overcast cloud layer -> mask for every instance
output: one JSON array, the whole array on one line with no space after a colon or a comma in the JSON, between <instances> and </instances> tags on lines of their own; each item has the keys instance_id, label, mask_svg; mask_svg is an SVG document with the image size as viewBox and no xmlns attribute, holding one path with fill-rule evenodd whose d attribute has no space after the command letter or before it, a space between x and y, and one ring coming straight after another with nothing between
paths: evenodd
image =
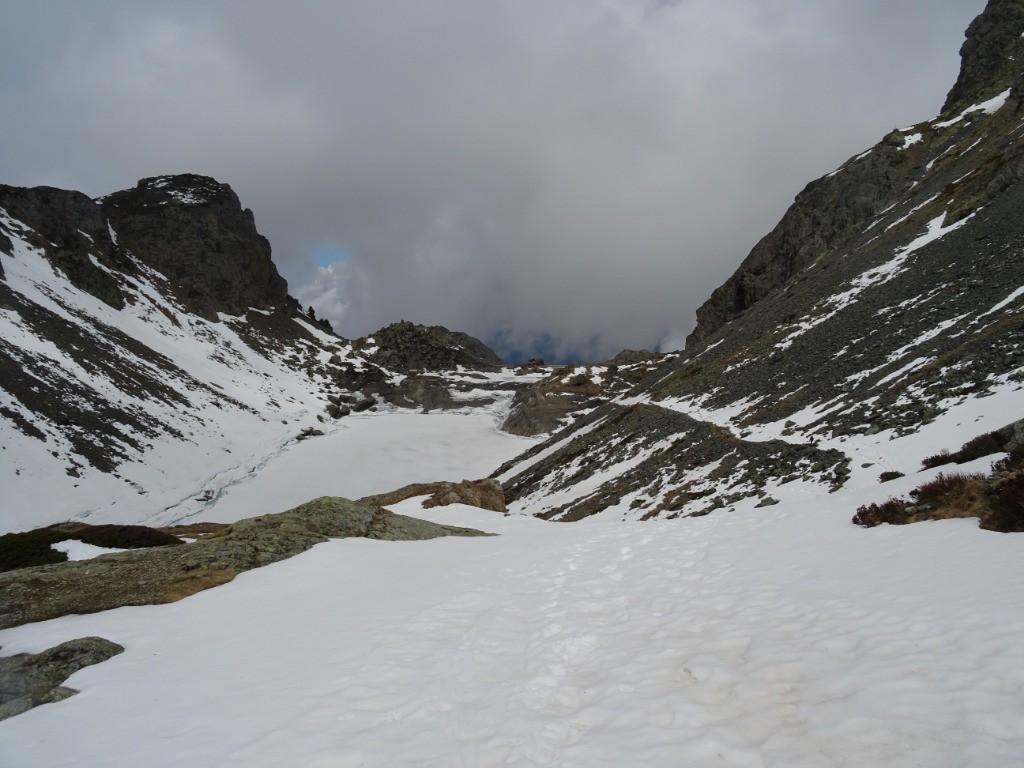
<instances>
[{"instance_id":1,"label":"overcast cloud layer","mask_svg":"<svg viewBox=\"0 0 1024 768\"><path fill-rule=\"evenodd\" d=\"M775 224L802 186L878 141L887 131L934 116L957 76L963 32L985 0L466 0L343 2L8 2L0 31L0 183L70 187L96 196L134 185L141 177L195 171L229 183L253 212L293 293L350 338L402 318L464 330L491 342L505 356L540 353L552 358L599 359L625 347L672 348L693 328L695 309Z\"/></svg>"}]
</instances>

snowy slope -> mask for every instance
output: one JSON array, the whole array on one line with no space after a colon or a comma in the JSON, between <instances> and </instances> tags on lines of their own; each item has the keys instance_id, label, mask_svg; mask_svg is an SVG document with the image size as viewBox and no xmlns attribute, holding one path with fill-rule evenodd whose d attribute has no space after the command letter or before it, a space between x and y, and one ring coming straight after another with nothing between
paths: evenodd
<instances>
[{"instance_id":1,"label":"snowy slope","mask_svg":"<svg viewBox=\"0 0 1024 768\"><path fill-rule=\"evenodd\" d=\"M619 766L962 766L1002 768L1024 762L1024 586L1018 577L1024 538L982 531L969 519L863 530L849 523L856 505L908 490L922 475L762 509L663 522L625 523L602 517L567 525L458 507L421 511L413 498L395 510L497 532L500 537L397 543L350 539L331 542L178 603L68 617L0 632L4 653L38 651L74 637L97 634L126 646L125 654L75 674L67 683L82 693L0 723L0 763L13 768L72 766ZM475 454L493 428L476 419L407 414L391 426L396 439L406 425L406 441ZM341 474L361 472L345 462L362 437L351 428L330 444ZM290 467L273 461L263 470L263 494L288 487ZM955 443L957 426L950 422L929 439Z\"/></svg>"},{"instance_id":2,"label":"snowy slope","mask_svg":"<svg viewBox=\"0 0 1024 768\"><path fill-rule=\"evenodd\" d=\"M348 344L300 318L272 320L286 326L284 339L266 336L271 313L258 310L213 322L191 313L173 298L162 275L135 260L133 270L116 274L127 303L119 310L74 285L46 259L30 228L0 211L0 223L12 242L12 254L1 253L6 299L0 307L0 350L6 355L5 376L17 371L24 384L18 394L13 385L0 389L0 481L6 492L0 511L0 531L23 529L71 518L101 521L164 523L193 514L230 482L249 473L310 427L330 428L320 423L330 379L327 358L363 365ZM96 422L68 418L48 419L28 407L34 393L71 403Z\"/></svg>"}]
</instances>

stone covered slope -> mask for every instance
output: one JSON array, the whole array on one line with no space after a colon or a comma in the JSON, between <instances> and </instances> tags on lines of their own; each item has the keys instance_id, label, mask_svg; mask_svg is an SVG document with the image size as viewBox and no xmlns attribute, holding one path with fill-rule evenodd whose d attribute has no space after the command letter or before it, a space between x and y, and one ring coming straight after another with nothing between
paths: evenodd
<instances>
[{"instance_id":1,"label":"stone covered slope","mask_svg":"<svg viewBox=\"0 0 1024 768\"><path fill-rule=\"evenodd\" d=\"M965 46L964 70L974 72L982 61L992 61L993 40L1006 43L993 74L961 76L966 85L949 110L935 119L888 134L879 144L807 187L778 226L702 309L685 353L664 361L643 383L499 473L512 507L528 499L545 499L546 515L565 520L605 510L632 517L701 514L716 507L771 502L774 492L817 493L835 486L849 470L879 472L878 458L852 466L848 439L866 436L877 443L874 456L885 456L885 442L913 433L942 414L993 392L1024 388L1024 136L1024 59L1016 56L1024 26L1021 3L992 0L982 18L1007 17L1014 25L1011 37L987 22L972 24L972 35L994 36ZM775 441L773 467L757 461L768 441ZM746 481L720 474L732 462Z\"/></svg>"}]
</instances>

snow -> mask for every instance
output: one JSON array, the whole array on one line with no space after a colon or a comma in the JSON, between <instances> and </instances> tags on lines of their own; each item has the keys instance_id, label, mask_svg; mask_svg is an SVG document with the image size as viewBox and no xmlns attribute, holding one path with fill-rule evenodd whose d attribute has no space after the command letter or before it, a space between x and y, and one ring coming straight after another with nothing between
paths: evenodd
<instances>
[{"instance_id":1,"label":"snow","mask_svg":"<svg viewBox=\"0 0 1024 768\"><path fill-rule=\"evenodd\" d=\"M5 766L541 766L641 765L822 766L1015 765L1024 759L1019 726L1024 710L1024 585L1018 577L1024 537L980 531L972 519L862 530L849 523L857 505L904 493L936 470L882 485L861 483L842 491L759 509L665 522L623 523L609 516L564 525L457 506L422 511L416 498L393 507L399 512L499 533L498 537L417 542L333 541L172 605L125 608L0 631L4 653L36 652L77 636L98 635L125 645L126 653L76 674L67 683L83 693L0 723L0 752ZM210 507L209 520L287 508L317 476L368 493L376 483L393 487L473 462L483 466L528 440L498 435L488 415L389 413L354 419L332 436L298 444ZM915 442L916 459L992 427L1021 401L1011 390L969 402L927 426ZM902 443L877 436L859 440L900 455Z\"/></svg>"},{"instance_id":2,"label":"snow","mask_svg":"<svg viewBox=\"0 0 1024 768\"><path fill-rule=\"evenodd\" d=\"M1002 108L1009 96L1012 89L1007 89L991 99L977 104L972 105L963 110L958 116L947 121L937 122L933 123L935 128L944 129L960 122L974 112L982 111L986 114L993 114Z\"/></svg>"},{"instance_id":3,"label":"snow","mask_svg":"<svg viewBox=\"0 0 1024 768\"><path fill-rule=\"evenodd\" d=\"M569 525L530 517L555 497L520 500L510 517L459 505L423 511L417 498L395 505L394 511L500 534L416 542L339 539L171 605L136 607L57 619L0 631L3 655L40 651L73 638L96 634L126 646L124 654L76 673L66 684L82 693L0 723L0 766L93 766L616 766L849 767L973 766L991 768L1024 764L1024 583L1019 577L1024 537L981 531L973 519L861 530L849 521L859 505L903 494L943 469L915 472L923 458L1021 417L1021 385L1004 376L986 397L944 401L935 420L903 438L892 433L819 439L819 448L838 448L850 456L853 474L843 490L830 494L812 482L767 487L779 505L754 510L755 498L701 518L623 523L619 510ZM126 465L123 481L104 474L56 479L40 470L60 443L3 434L5 510L36 507L43 487L59 513L72 500L80 512L111 498L124 515L228 521L286 509L325 493L355 498L417 482L481 477L537 442L497 431L505 403L461 413L382 412L353 415L331 426L330 434L298 443L288 441L320 407L306 380L252 354L229 325L198 322L188 331L141 321L144 308L165 306L141 278L139 306L116 316L134 334L204 381L274 418L221 409L191 445L156 440L146 463ZM737 426L751 400L712 410L700 397L655 403L727 428L747 440L807 440L800 430L845 403L837 398L771 424ZM57 313L72 305L103 319L116 317L102 303L58 284L20 243L4 265L11 283ZM870 285L891 280L914 251L951 230L938 216L925 232L833 299L841 307ZM53 352L0 309L3 336L43 355ZM666 446L666 442L599 471L578 495ZM914 339L893 361L967 318L957 318ZM571 440L568 436L508 473L533 465ZM78 542L61 542L73 558L99 553ZM1002 311L1024 293L1019 287L979 318ZM879 471L906 471L909 476L880 486ZM697 484L714 468L706 465L688 477ZM983 472L990 458L957 469Z\"/></svg>"},{"instance_id":4,"label":"snow","mask_svg":"<svg viewBox=\"0 0 1024 768\"><path fill-rule=\"evenodd\" d=\"M355 414L346 418L335 433L304 441L286 450L221 493L195 519L224 522L283 511L325 494L354 498L391 491L410 483L484 478L503 462L528 449L538 439L519 437L499 431L497 422L490 411L419 414L408 410L374 414Z\"/></svg>"},{"instance_id":5,"label":"snow","mask_svg":"<svg viewBox=\"0 0 1024 768\"><path fill-rule=\"evenodd\" d=\"M626 523L600 519L565 525L456 506L423 511L415 498L395 506L396 511L500 533L497 537L419 542L333 541L172 605L125 608L87 616L71 616L0 632L4 653L35 652L76 636L100 635L126 646L124 654L75 674L67 683L83 693L0 723L0 753L7 768L75 766L619 766L1009 766L1024 760L1019 724L1024 714L1024 586L1018 577L1024 537L980 531L971 519L862 530L848 522L857 504L892 493L889 485L800 503L670 522Z\"/></svg>"},{"instance_id":6,"label":"snow","mask_svg":"<svg viewBox=\"0 0 1024 768\"><path fill-rule=\"evenodd\" d=\"M105 554L127 551L120 548L112 548L102 547L90 544L73 539L63 541L54 543L50 547L57 551L64 552L68 557L69 561L87 560Z\"/></svg>"},{"instance_id":7,"label":"snow","mask_svg":"<svg viewBox=\"0 0 1024 768\"><path fill-rule=\"evenodd\" d=\"M904 137L904 141L900 149L905 150L911 146L922 141L923 139L923 134L919 133L915 133Z\"/></svg>"}]
</instances>

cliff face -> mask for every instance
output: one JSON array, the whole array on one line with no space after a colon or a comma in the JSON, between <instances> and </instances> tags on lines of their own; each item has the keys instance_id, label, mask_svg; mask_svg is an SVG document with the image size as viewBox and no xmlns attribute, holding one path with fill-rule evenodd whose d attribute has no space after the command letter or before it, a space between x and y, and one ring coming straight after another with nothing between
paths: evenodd
<instances>
[{"instance_id":1,"label":"cliff face","mask_svg":"<svg viewBox=\"0 0 1024 768\"><path fill-rule=\"evenodd\" d=\"M102 211L116 231L121 245L143 262L169 278L178 298L195 313L212 320L221 312L238 316L249 308L284 310L293 315L299 306L287 296L287 284L271 261L271 245L256 229L252 211L242 208L237 196L230 187L207 177L188 174L142 179L135 188L115 193L99 200Z\"/></svg>"},{"instance_id":2,"label":"cliff face","mask_svg":"<svg viewBox=\"0 0 1024 768\"><path fill-rule=\"evenodd\" d=\"M942 109L943 115L993 97L1011 86L1020 87L1024 54L1024 0L989 0L985 11L971 23L966 32L966 39L960 51L962 63L958 80L949 93Z\"/></svg>"},{"instance_id":3,"label":"cliff face","mask_svg":"<svg viewBox=\"0 0 1024 768\"><path fill-rule=\"evenodd\" d=\"M982 109L972 111L972 120L961 120L943 128L938 119L906 131L894 131L867 152L847 162L839 170L813 182L802 191L777 226L757 244L733 275L698 309L696 326L687 339L687 347L697 344L760 301L784 288L795 276L830 253L857 247L862 228L881 212L903 206L913 195L924 201L924 189L934 191L957 183L967 163L953 162L968 145L958 141L968 135L983 142L973 150L974 156L1003 151L998 133L979 131ZM961 113L1010 91L1015 104L1018 87L1024 84L1024 0L991 0L983 13L971 23L961 53L962 63L959 77L939 116L953 121ZM997 158L972 176L975 186L1004 183L996 178L1008 163ZM904 147L906 142L920 131L921 137Z\"/></svg>"}]
</instances>

